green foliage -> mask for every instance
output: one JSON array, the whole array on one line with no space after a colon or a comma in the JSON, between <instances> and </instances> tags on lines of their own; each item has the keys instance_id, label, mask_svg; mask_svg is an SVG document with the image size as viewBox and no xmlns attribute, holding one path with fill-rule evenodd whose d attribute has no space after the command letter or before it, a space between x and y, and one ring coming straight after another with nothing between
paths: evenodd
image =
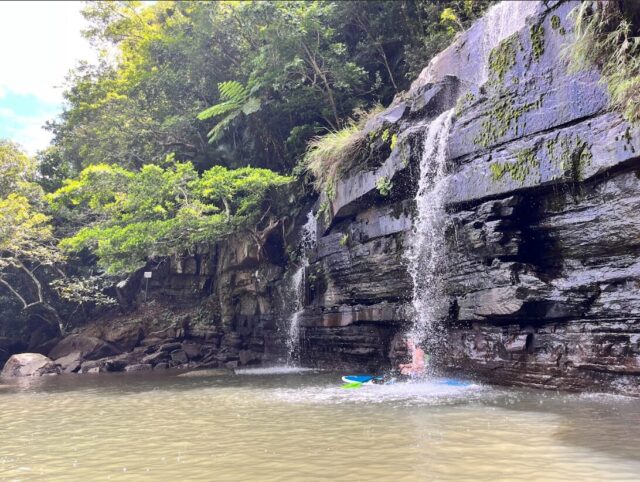
<instances>
[{"instance_id":1,"label":"green foliage","mask_svg":"<svg viewBox=\"0 0 640 482\"><path fill-rule=\"evenodd\" d=\"M391 150L394 150L396 146L398 141L398 137L396 133L394 133L391 138L390 147Z\"/></svg>"},{"instance_id":2,"label":"green foliage","mask_svg":"<svg viewBox=\"0 0 640 482\"><path fill-rule=\"evenodd\" d=\"M571 14L575 19L575 39L570 48L571 69L575 71L594 65L599 68L608 87L612 106L621 111L629 122L638 122L640 118L640 2L636 0L618 1L586 1L577 6Z\"/></svg>"},{"instance_id":3,"label":"green foliage","mask_svg":"<svg viewBox=\"0 0 640 482\"><path fill-rule=\"evenodd\" d=\"M113 279L104 276L94 275L80 277L72 277L57 279L51 282L51 286L62 300L78 305L89 304L106 307L116 305L117 301L113 298L104 294L104 290L113 285Z\"/></svg>"},{"instance_id":4,"label":"green foliage","mask_svg":"<svg viewBox=\"0 0 640 482\"><path fill-rule=\"evenodd\" d=\"M376 180L376 188L381 196L385 197L389 195L393 187L393 182L386 176L382 176Z\"/></svg>"},{"instance_id":5,"label":"green foliage","mask_svg":"<svg viewBox=\"0 0 640 482\"><path fill-rule=\"evenodd\" d=\"M343 234L339 241L339 245L343 247L347 246L349 239L349 235L350 234L346 233L344 234Z\"/></svg>"},{"instance_id":6,"label":"green foliage","mask_svg":"<svg viewBox=\"0 0 640 482\"><path fill-rule=\"evenodd\" d=\"M12 193L22 192L31 190L32 186L29 184L34 180L35 168L34 161L22 152L19 145L10 141L0 139L0 172L2 173L0 177L0 196L5 197Z\"/></svg>"},{"instance_id":7,"label":"green foliage","mask_svg":"<svg viewBox=\"0 0 640 482\"><path fill-rule=\"evenodd\" d=\"M447 31L452 34L453 34L457 31L463 30L464 28L457 16L453 8L447 7L441 12L440 17L440 23L447 26Z\"/></svg>"},{"instance_id":8,"label":"green foliage","mask_svg":"<svg viewBox=\"0 0 640 482\"><path fill-rule=\"evenodd\" d=\"M246 168L231 170L218 165L199 176L191 163L177 163L165 169L155 165L146 165L137 173L116 166L100 165L88 167L76 179L66 181L64 186L47 198L62 217L66 209L84 209L87 213L83 228L62 241L61 247L73 253L89 247L99 258L101 266L111 273L128 273L144 265L148 258L178 254L188 251L201 242L212 243L240 229L258 228L269 208L268 195L271 190L289 183L291 179L266 169Z\"/></svg>"},{"instance_id":9,"label":"green foliage","mask_svg":"<svg viewBox=\"0 0 640 482\"><path fill-rule=\"evenodd\" d=\"M326 191L330 199L334 198L331 194L335 192L335 184L338 179L356 165L362 159L364 150L367 144L367 140L362 130L370 118L381 111L381 106L377 106L368 112L361 112L358 120L350 120L346 126L339 130L330 132L323 136L315 137L310 141L303 161L308 171L312 173L315 179L315 187L318 192Z\"/></svg>"},{"instance_id":10,"label":"green foliage","mask_svg":"<svg viewBox=\"0 0 640 482\"><path fill-rule=\"evenodd\" d=\"M200 121L225 115L207 134L210 144L220 139L225 129L229 128L232 122L241 114L250 115L261 109L261 102L259 98L251 97L249 92L241 83L234 81L229 81L218 84L221 102L206 109L198 114L197 117Z\"/></svg>"},{"instance_id":11,"label":"green foliage","mask_svg":"<svg viewBox=\"0 0 640 482\"><path fill-rule=\"evenodd\" d=\"M538 61L541 56L544 52L545 48L544 29L540 23L539 25L530 25L530 38L532 46L532 53L534 61Z\"/></svg>"},{"instance_id":12,"label":"green foliage","mask_svg":"<svg viewBox=\"0 0 640 482\"><path fill-rule=\"evenodd\" d=\"M62 324L54 308L49 305L41 276L43 271L47 269L53 270L64 261L64 257L57 248L50 217L44 212L43 193L41 187L34 182L35 164L32 159L25 155L16 144L0 140L0 170L3 174L0 180L0 288L21 304L23 310L41 309L39 316L52 323L57 324L62 331Z\"/></svg>"},{"instance_id":13,"label":"green foliage","mask_svg":"<svg viewBox=\"0 0 640 482\"><path fill-rule=\"evenodd\" d=\"M326 223L330 221L330 210L331 208L329 200L325 200L320 203L316 216L317 219L322 219Z\"/></svg>"},{"instance_id":14,"label":"green foliage","mask_svg":"<svg viewBox=\"0 0 640 482\"><path fill-rule=\"evenodd\" d=\"M68 76L65 94L65 110L61 117L48 125L54 136L52 147L41 154L42 184L51 191L61 186L63 178L72 177L91 164L116 164L128 169L138 169L147 162L165 166L166 155L174 152L176 161L191 161L200 172L216 164L232 167L265 167L281 172L290 172L304 154L306 141L326 130L340 130L356 109L369 108L377 102L386 104L422 70L432 56L447 45L454 33L469 26L491 2L482 0L428 1L357 1L189 2L165 1L147 5L137 2L89 2L83 12L89 24L85 34L102 55L97 65L81 64Z\"/></svg>"}]
</instances>

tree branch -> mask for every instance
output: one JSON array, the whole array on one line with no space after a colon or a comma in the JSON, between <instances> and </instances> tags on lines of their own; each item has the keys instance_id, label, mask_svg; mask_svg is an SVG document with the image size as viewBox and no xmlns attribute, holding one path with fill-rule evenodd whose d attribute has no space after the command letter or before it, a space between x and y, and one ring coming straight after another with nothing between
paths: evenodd
<instances>
[{"instance_id":1,"label":"tree branch","mask_svg":"<svg viewBox=\"0 0 640 482\"><path fill-rule=\"evenodd\" d=\"M27 309L29 305L23 297L5 280L1 278L0 279L0 284L4 285L9 291L21 301L23 305L23 309Z\"/></svg>"}]
</instances>

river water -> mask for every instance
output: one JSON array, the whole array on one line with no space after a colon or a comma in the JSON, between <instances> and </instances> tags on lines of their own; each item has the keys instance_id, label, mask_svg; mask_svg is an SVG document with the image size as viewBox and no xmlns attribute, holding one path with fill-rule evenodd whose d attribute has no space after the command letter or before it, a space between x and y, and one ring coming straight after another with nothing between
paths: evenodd
<instances>
[{"instance_id":1,"label":"river water","mask_svg":"<svg viewBox=\"0 0 640 482\"><path fill-rule=\"evenodd\" d=\"M339 374L285 369L271 375L267 369L232 375L213 374L195 377L165 375L111 374L53 377L0 388L0 480L178 480L182 481L215 480L372 480L380 481L447 480L638 480L640 473L640 400L604 395L574 395L474 386L459 388L427 382L364 387L350 390L341 389Z\"/></svg>"}]
</instances>

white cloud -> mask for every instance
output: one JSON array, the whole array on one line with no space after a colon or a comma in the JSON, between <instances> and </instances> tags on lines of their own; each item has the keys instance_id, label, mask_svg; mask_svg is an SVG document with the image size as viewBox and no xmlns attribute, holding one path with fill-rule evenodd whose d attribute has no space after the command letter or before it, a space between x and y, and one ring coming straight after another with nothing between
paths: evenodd
<instances>
[{"instance_id":1,"label":"white cloud","mask_svg":"<svg viewBox=\"0 0 640 482\"><path fill-rule=\"evenodd\" d=\"M80 2L55 2L43 1L31 2L1 1L0 6L0 59L0 99L7 91L22 94L33 94L46 103L60 104L62 97L61 86L68 71L81 59L91 59L95 58L87 41L81 37L80 30L86 25L80 11L84 5Z\"/></svg>"},{"instance_id":2,"label":"white cloud","mask_svg":"<svg viewBox=\"0 0 640 482\"><path fill-rule=\"evenodd\" d=\"M51 133L42 128L46 122L55 116L56 112L45 112L35 116L21 116L11 109L7 108L0 108L0 126L4 125L5 136L20 144L29 154L34 155L40 149L48 145L51 139Z\"/></svg>"}]
</instances>

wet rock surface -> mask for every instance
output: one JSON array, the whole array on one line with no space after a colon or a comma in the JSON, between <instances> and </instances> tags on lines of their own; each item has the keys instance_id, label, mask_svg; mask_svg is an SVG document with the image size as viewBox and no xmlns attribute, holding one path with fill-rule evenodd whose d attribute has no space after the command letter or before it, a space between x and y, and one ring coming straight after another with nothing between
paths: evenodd
<instances>
[{"instance_id":1,"label":"wet rock surface","mask_svg":"<svg viewBox=\"0 0 640 482\"><path fill-rule=\"evenodd\" d=\"M522 7L530 17L494 47L511 57L506 65L493 65L481 76L477 60L464 55L474 39L486 38L487 23L480 22L435 60L415 84L410 93L369 125L396 130L399 141L395 151L379 168L339 181L332 219L318 241L317 255L309 267L310 286L303 321L303 358L310 364L381 369L397 359L397 336L411 324L411 283L402 254L411 228L412 199L415 194L416 167L422 148L420 135L430 120L451 106L452 91L457 95L453 128L449 138L447 192L447 268L442 280L450 311L441 321L448 333L441 368L494 382L548 388L611 391L640 396L639 346L640 300L640 132L609 109L605 90L596 71L568 73L561 52L572 32L568 15L577 2L532 2ZM383 174L395 181L391 196L383 197L376 192L374 180ZM555 16L564 30L551 24Z\"/></svg>"}]
</instances>

